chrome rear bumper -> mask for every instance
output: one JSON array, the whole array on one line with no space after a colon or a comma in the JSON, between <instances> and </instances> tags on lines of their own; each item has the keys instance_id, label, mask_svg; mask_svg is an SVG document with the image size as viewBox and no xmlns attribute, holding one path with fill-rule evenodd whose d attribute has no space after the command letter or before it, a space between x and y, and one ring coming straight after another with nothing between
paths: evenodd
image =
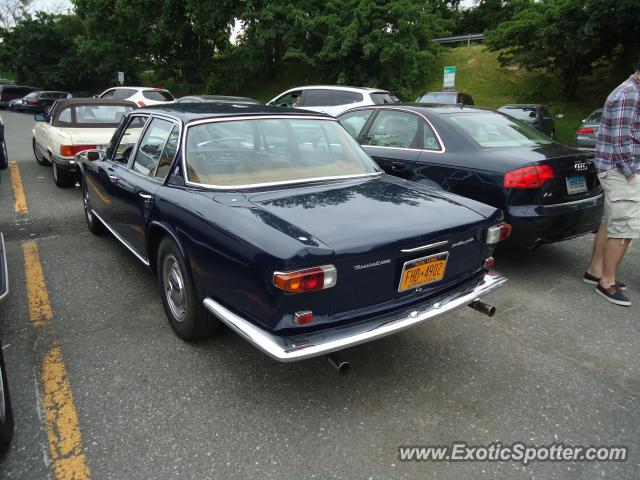
<instances>
[{"instance_id":1,"label":"chrome rear bumper","mask_svg":"<svg viewBox=\"0 0 640 480\"><path fill-rule=\"evenodd\" d=\"M290 336L282 336L274 335L258 327L254 324L242 318L210 298L204 300L204 306L219 319L259 349L276 360L283 362L291 362L323 355L387 336L408 328L455 309L467 305L505 283L507 279L495 272L488 272L481 279L416 307L389 315L374 318L360 323L327 329L310 333Z\"/></svg>"}]
</instances>

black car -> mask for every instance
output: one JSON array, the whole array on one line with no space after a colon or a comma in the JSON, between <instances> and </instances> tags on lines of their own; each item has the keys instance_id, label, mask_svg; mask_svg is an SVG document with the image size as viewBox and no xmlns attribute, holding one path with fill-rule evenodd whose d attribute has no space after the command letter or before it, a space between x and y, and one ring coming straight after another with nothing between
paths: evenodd
<instances>
[{"instance_id":1,"label":"black car","mask_svg":"<svg viewBox=\"0 0 640 480\"><path fill-rule=\"evenodd\" d=\"M184 96L176 100L176 103L215 103L241 105L259 105L260 102L252 98L236 96L214 95L190 95L188 96Z\"/></svg>"},{"instance_id":2,"label":"black car","mask_svg":"<svg viewBox=\"0 0 640 480\"><path fill-rule=\"evenodd\" d=\"M597 230L603 211L603 194L598 181L593 156L562 145L525 124L498 112L479 108L447 105L429 107L415 104L355 108L338 117L340 122L386 172L407 179L421 182L501 208L507 222L513 225L513 235L503 246L525 247L564 240Z\"/></svg>"},{"instance_id":3,"label":"black car","mask_svg":"<svg viewBox=\"0 0 640 480\"><path fill-rule=\"evenodd\" d=\"M37 92L32 92L23 97L21 101L14 101L10 102L9 108L14 111L34 113L49 113L51 107L57 100L71 98L71 94L68 92L56 91L35 91Z\"/></svg>"},{"instance_id":4,"label":"black car","mask_svg":"<svg viewBox=\"0 0 640 480\"><path fill-rule=\"evenodd\" d=\"M13 434L14 422L12 410L2 346L0 341L0 455L4 454L8 448ZM9 291L8 276L5 245L3 235L0 231L0 303L7 296Z\"/></svg>"},{"instance_id":5,"label":"black car","mask_svg":"<svg viewBox=\"0 0 640 480\"><path fill-rule=\"evenodd\" d=\"M441 92L423 92L415 100L416 103L433 104L459 104L473 106L474 102L472 96L465 93L449 91L443 91Z\"/></svg>"},{"instance_id":6,"label":"black car","mask_svg":"<svg viewBox=\"0 0 640 480\"><path fill-rule=\"evenodd\" d=\"M477 297L500 286L506 279L491 271L493 247L510 232L498 209L450 193L429 189L385 174L331 116L293 109L186 103L158 105L129 113L116 132L106 152L91 150L75 156L81 167L83 199L88 228L95 234L108 230L143 263L157 274L163 304L172 329L183 339L194 340L214 333L222 322L273 358L287 362L321 355L388 335L464 305L478 306Z\"/></svg>"},{"instance_id":7,"label":"black car","mask_svg":"<svg viewBox=\"0 0 640 480\"><path fill-rule=\"evenodd\" d=\"M544 133L551 138L556 138L555 124L551 113L545 105L535 104L507 104L497 110L511 116L516 119L521 121Z\"/></svg>"},{"instance_id":8,"label":"black car","mask_svg":"<svg viewBox=\"0 0 640 480\"><path fill-rule=\"evenodd\" d=\"M7 109L11 100L22 98L26 95L39 89L34 87L11 84L0 84L0 109Z\"/></svg>"}]
</instances>

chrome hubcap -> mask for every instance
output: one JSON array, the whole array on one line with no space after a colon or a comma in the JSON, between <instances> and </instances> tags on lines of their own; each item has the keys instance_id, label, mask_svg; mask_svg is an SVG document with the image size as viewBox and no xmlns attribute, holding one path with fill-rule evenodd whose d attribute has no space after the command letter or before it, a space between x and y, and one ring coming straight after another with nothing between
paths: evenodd
<instances>
[{"instance_id":1,"label":"chrome hubcap","mask_svg":"<svg viewBox=\"0 0 640 480\"><path fill-rule=\"evenodd\" d=\"M165 292L167 303L173 315L178 322L184 321L186 317L186 295L183 278L179 265L176 259L173 255L169 255L164 259L163 274L163 279Z\"/></svg>"},{"instance_id":2,"label":"chrome hubcap","mask_svg":"<svg viewBox=\"0 0 640 480\"><path fill-rule=\"evenodd\" d=\"M89 205L88 191L87 191L85 187L85 191L83 197L84 210L88 220L91 222L92 220L92 216Z\"/></svg>"}]
</instances>

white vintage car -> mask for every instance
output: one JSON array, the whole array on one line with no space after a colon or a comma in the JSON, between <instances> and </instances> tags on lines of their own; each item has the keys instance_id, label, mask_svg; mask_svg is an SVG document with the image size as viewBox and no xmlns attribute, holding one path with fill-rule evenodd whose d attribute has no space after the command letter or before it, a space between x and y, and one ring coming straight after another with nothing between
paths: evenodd
<instances>
[{"instance_id":1,"label":"white vintage car","mask_svg":"<svg viewBox=\"0 0 640 480\"><path fill-rule=\"evenodd\" d=\"M44 166L52 164L54 181L57 186L62 188L74 185L79 178L80 172L75 160L75 155L81 151L94 149L105 150L111 139L116 128L124 116L138 106L133 102L122 100L76 98L57 101L52 108L49 115L35 115L36 123L33 130L33 149L36 160L39 164Z\"/></svg>"}]
</instances>

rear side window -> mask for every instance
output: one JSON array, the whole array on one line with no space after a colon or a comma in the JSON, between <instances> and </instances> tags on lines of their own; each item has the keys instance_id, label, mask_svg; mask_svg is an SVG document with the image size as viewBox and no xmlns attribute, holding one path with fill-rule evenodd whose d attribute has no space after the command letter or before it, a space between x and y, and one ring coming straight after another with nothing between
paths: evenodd
<instances>
[{"instance_id":1,"label":"rear side window","mask_svg":"<svg viewBox=\"0 0 640 480\"><path fill-rule=\"evenodd\" d=\"M173 101L174 97L170 93L166 91L154 90L143 90L142 94L144 98L155 101Z\"/></svg>"},{"instance_id":2,"label":"rear side window","mask_svg":"<svg viewBox=\"0 0 640 480\"><path fill-rule=\"evenodd\" d=\"M358 138L362 130L362 129L373 112L373 110L370 109L366 110L360 110L353 112L348 113L344 115L340 116L339 121L341 124L354 139Z\"/></svg>"},{"instance_id":3,"label":"rear side window","mask_svg":"<svg viewBox=\"0 0 640 480\"><path fill-rule=\"evenodd\" d=\"M379 112L370 129L365 140L365 145L404 148L417 148L417 136L419 123L416 115L400 111L384 110Z\"/></svg>"},{"instance_id":4,"label":"rear side window","mask_svg":"<svg viewBox=\"0 0 640 480\"><path fill-rule=\"evenodd\" d=\"M363 101L363 97L361 93L355 92L339 90L332 90L331 93L332 105L343 105L353 103L357 103Z\"/></svg>"},{"instance_id":5,"label":"rear side window","mask_svg":"<svg viewBox=\"0 0 640 480\"><path fill-rule=\"evenodd\" d=\"M428 123L423 122L423 149L428 150L433 150L438 151L443 150L441 146L434 131Z\"/></svg>"},{"instance_id":6,"label":"rear side window","mask_svg":"<svg viewBox=\"0 0 640 480\"><path fill-rule=\"evenodd\" d=\"M594 124L598 124L601 122L602 116L602 111L595 111L588 117L585 123Z\"/></svg>"},{"instance_id":7,"label":"rear side window","mask_svg":"<svg viewBox=\"0 0 640 480\"><path fill-rule=\"evenodd\" d=\"M133 165L133 170L144 175L153 176L158 165L163 151L174 126L171 122L157 118L152 120L151 124L145 133L135 157Z\"/></svg>"},{"instance_id":8,"label":"rear side window","mask_svg":"<svg viewBox=\"0 0 640 480\"><path fill-rule=\"evenodd\" d=\"M398 97L393 96L387 92L377 92L370 94L372 100L374 104L387 104L398 103L399 101Z\"/></svg>"},{"instance_id":9,"label":"rear side window","mask_svg":"<svg viewBox=\"0 0 640 480\"><path fill-rule=\"evenodd\" d=\"M312 89L304 92L304 96L302 106L331 106L331 94L330 90L322 89Z\"/></svg>"},{"instance_id":10,"label":"rear side window","mask_svg":"<svg viewBox=\"0 0 640 480\"><path fill-rule=\"evenodd\" d=\"M71 112L71 108L67 108L60 112L57 121L67 123L71 123L72 121Z\"/></svg>"}]
</instances>

